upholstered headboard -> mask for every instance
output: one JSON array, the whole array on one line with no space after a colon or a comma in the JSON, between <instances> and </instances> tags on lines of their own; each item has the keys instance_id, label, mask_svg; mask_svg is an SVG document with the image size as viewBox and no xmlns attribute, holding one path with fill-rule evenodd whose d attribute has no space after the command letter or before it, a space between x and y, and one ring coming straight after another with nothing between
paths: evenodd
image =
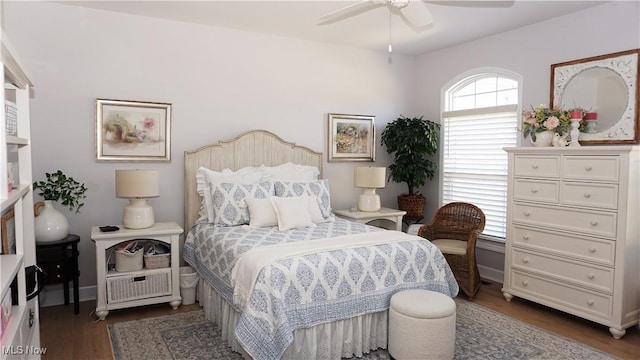
<instances>
[{"instance_id":1,"label":"upholstered headboard","mask_svg":"<svg viewBox=\"0 0 640 360\"><path fill-rule=\"evenodd\" d=\"M271 132L263 130L254 130L242 134L232 139L204 146L191 151L185 151L184 157L185 177L185 231L188 231L198 218L201 200L197 192L195 175L199 167L204 167L216 171L221 171L226 168L236 170L248 166L273 166L289 162L297 164L317 167L322 175L322 153L314 151L306 147L287 142Z\"/></svg>"}]
</instances>

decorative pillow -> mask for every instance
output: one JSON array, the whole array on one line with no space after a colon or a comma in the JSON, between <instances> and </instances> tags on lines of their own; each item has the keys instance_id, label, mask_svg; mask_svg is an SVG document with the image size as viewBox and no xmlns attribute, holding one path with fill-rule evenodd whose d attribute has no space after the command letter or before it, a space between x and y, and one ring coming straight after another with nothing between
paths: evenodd
<instances>
[{"instance_id":1,"label":"decorative pillow","mask_svg":"<svg viewBox=\"0 0 640 360\"><path fill-rule=\"evenodd\" d=\"M332 211L330 201L329 182L326 178L322 180L299 182L289 182L275 181L275 195L279 197L295 197L305 195L312 195L317 196L320 200L320 210L324 218L328 219L332 217Z\"/></svg>"},{"instance_id":2,"label":"decorative pillow","mask_svg":"<svg viewBox=\"0 0 640 360\"><path fill-rule=\"evenodd\" d=\"M260 198L246 197L245 201L248 207L250 219L249 226L254 228L274 226L278 225L278 219L272 203L269 198Z\"/></svg>"},{"instance_id":3,"label":"decorative pillow","mask_svg":"<svg viewBox=\"0 0 640 360\"><path fill-rule=\"evenodd\" d=\"M280 197L269 197L277 217L277 221L279 230L282 231L298 228L313 227L317 226L312 221L309 209L309 204L310 198L307 196L302 196L298 197L290 197L286 198Z\"/></svg>"},{"instance_id":4,"label":"decorative pillow","mask_svg":"<svg viewBox=\"0 0 640 360\"><path fill-rule=\"evenodd\" d=\"M289 162L280 165L269 167L262 166L261 168L267 172L272 180L289 181L312 181L317 180L319 173L318 167L301 165Z\"/></svg>"},{"instance_id":5,"label":"decorative pillow","mask_svg":"<svg viewBox=\"0 0 640 360\"><path fill-rule=\"evenodd\" d=\"M227 168L221 171L223 172L214 171L204 167L200 167L196 173L196 189L198 193L202 198L199 214L208 218L210 222L214 215L209 213L210 206L206 205L211 203L211 200L206 198L209 196L209 182L219 183L256 184L265 181L267 181L269 176L264 169L253 167L248 167L242 168L236 171L235 172Z\"/></svg>"},{"instance_id":6,"label":"decorative pillow","mask_svg":"<svg viewBox=\"0 0 640 360\"><path fill-rule=\"evenodd\" d=\"M209 222L218 225L232 226L245 224L249 223L249 211L245 205L244 199L249 197L258 198L267 198L274 194L274 184L270 181L257 184L249 184L219 183L209 182L209 196L205 196L208 202L207 205L208 212L214 216L208 218Z\"/></svg>"}]
</instances>

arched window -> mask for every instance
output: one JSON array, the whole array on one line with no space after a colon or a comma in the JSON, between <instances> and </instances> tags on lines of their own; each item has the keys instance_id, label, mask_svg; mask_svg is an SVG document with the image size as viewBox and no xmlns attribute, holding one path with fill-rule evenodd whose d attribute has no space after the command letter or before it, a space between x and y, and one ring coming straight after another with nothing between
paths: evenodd
<instances>
[{"instance_id":1,"label":"arched window","mask_svg":"<svg viewBox=\"0 0 640 360\"><path fill-rule=\"evenodd\" d=\"M490 71L482 70L461 75L443 90L444 110L442 117L441 180L440 196L442 204L457 201L463 201L473 203L482 209L486 216L486 224L483 236L504 241L506 234L507 175L507 155L503 148L517 146L518 106L520 95L520 76L497 68Z\"/></svg>"}]
</instances>

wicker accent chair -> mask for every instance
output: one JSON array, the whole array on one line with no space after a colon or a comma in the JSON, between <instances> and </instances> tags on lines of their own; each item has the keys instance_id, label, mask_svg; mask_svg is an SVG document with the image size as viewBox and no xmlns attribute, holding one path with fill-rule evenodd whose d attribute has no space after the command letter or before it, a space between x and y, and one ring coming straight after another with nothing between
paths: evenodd
<instances>
[{"instance_id":1,"label":"wicker accent chair","mask_svg":"<svg viewBox=\"0 0 640 360\"><path fill-rule=\"evenodd\" d=\"M471 301L480 288L480 278L477 266L475 249L478 235L484 230L486 220L483 211L475 205L463 202L453 202L440 207L433 217L430 224L422 226L418 231L417 235L429 240L440 249L449 264L460 287Z\"/></svg>"}]
</instances>

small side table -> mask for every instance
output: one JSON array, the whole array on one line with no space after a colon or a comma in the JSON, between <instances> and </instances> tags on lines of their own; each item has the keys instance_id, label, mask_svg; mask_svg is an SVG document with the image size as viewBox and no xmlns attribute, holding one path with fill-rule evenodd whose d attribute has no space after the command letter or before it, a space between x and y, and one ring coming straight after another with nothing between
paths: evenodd
<instances>
[{"instance_id":1,"label":"small side table","mask_svg":"<svg viewBox=\"0 0 640 360\"><path fill-rule=\"evenodd\" d=\"M36 249L37 263L48 275L47 280L47 284L63 283L64 297L65 306L69 304L69 282L73 282L74 314L79 314L79 286L78 282L80 273L78 267L78 258L79 254L77 246L81 238L77 235L69 234L66 238L58 241L36 243Z\"/></svg>"},{"instance_id":2,"label":"small side table","mask_svg":"<svg viewBox=\"0 0 640 360\"><path fill-rule=\"evenodd\" d=\"M395 230L402 231L402 219L406 212L407 211L387 208L382 208L378 211L374 212L366 212L358 211L354 212L348 209L342 210L334 210L334 213L341 218L363 224L365 224L375 220L388 220L395 223Z\"/></svg>"}]
</instances>

